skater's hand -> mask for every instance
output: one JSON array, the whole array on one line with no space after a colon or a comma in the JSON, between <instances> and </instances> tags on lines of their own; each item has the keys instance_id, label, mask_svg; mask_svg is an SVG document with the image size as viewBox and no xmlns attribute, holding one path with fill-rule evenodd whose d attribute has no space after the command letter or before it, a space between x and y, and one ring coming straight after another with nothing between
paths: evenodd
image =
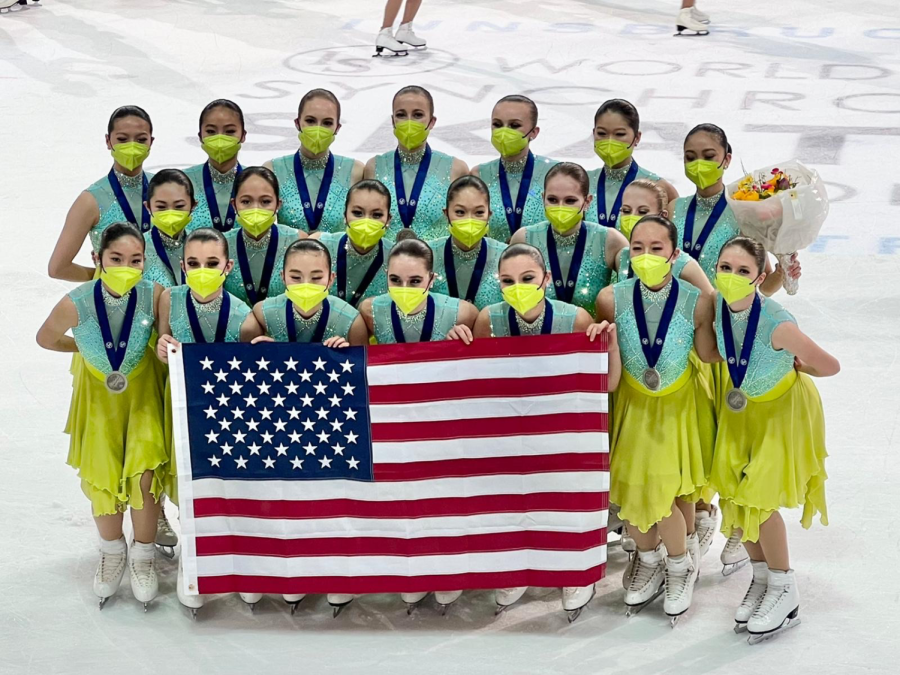
<instances>
[{"instance_id":1,"label":"skater's hand","mask_svg":"<svg viewBox=\"0 0 900 675\"><path fill-rule=\"evenodd\" d=\"M349 347L350 343L342 336L332 336L323 342L324 346L331 348L342 348Z\"/></svg>"},{"instance_id":2,"label":"skater's hand","mask_svg":"<svg viewBox=\"0 0 900 675\"><path fill-rule=\"evenodd\" d=\"M607 321L602 321L598 323L592 323L587 327L586 334L592 343L597 336L606 333L608 340L608 352L618 351L617 336L617 331L615 323L611 323Z\"/></svg>"},{"instance_id":3,"label":"skater's hand","mask_svg":"<svg viewBox=\"0 0 900 675\"><path fill-rule=\"evenodd\" d=\"M798 258L798 254L794 253L791 257L791 263L785 271L781 265L777 263L775 268L776 274L784 275L786 273L788 277L794 280L798 280L802 276L801 266Z\"/></svg>"},{"instance_id":4,"label":"skater's hand","mask_svg":"<svg viewBox=\"0 0 900 675\"><path fill-rule=\"evenodd\" d=\"M267 335L261 335L256 337L251 340L251 344L254 344L270 342L276 342L273 338Z\"/></svg>"},{"instance_id":5,"label":"skater's hand","mask_svg":"<svg viewBox=\"0 0 900 675\"><path fill-rule=\"evenodd\" d=\"M173 348L173 351L180 349L181 344L170 335L165 334L160 336L157 343L157 355L161 362L168 364L168 347L170 344Z\"/></svg>"},{"instance_id":6,"label":"skater's hand","mask_svg":"<svg viewBox=\"0 0 900 675\"><path fill-rule=\"evenodd\" d=\"M453 327L447 334L446 339L451 340L458 340L467 345L471 344L474 339L471 329L467 325L459 324Z\"/></svg>"}]
</instances>

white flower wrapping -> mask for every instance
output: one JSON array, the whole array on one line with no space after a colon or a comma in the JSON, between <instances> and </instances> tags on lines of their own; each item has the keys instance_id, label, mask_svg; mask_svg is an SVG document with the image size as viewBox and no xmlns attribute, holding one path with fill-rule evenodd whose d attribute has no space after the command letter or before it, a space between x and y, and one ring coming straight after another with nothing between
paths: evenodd
<instances>
[{"instance_id":1,"label":"white flower wrapping","mask_svg":"<svg viewBox=\"0 0 900 675\"><path fill-rule=\"evenodd\" d=\"M816 172L795 159L755 170L750 173L754 178L760 175L769 176L774 168L780 169L797 184L794 188L777 193L767 199L758 201L747 201L735 200L731 195L739 189L740 179L726 186L725 192L727 201L735 216L742 233L763 243L767 251L774 253L785 270L789 264L791 255L809 246L816 240L829 211L829 202L824 183ZM784 286L788 294L796 294L799 283L785 275Z\"/></svg>"}]
</instances>

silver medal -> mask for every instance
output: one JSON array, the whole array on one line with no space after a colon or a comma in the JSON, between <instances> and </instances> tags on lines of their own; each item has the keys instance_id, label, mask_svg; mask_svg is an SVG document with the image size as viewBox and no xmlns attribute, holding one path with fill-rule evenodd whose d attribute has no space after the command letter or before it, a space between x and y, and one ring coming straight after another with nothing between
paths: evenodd
<instances>
[{"instance_id":1,"label":"silver medal","mask_svg":"<svg viewBox=\"0 0 900 675\"><path fill-rule=\"evenodd\" d=\"M126 376L119 371L114 371L106 376L105 383L106 388L112 393L117 394L124 392L128 386L128 380Z\"/></svg>"},{"instance_id":2,"label":"silver medal","mask_svg":"<svg viewBox=\"0 0 900 675\"><path fill-rule=\"evenodd\" d=\"M741 412L747 407L747 396L739 389L733 387L726 395L726 403L729 409L735 412Z\"/></svg>"},{"instance_id":3,"label":"silver medal","mask_svg":"<svg viewBox=\"0 0 900 675\"><path fill-rule=\"evenodd\" d=\"M642 380L645 387L652 391L658 391L661 383L661 378L659 372L654 368L647 368L642 375Z\"/></svg>"}]
</instances>

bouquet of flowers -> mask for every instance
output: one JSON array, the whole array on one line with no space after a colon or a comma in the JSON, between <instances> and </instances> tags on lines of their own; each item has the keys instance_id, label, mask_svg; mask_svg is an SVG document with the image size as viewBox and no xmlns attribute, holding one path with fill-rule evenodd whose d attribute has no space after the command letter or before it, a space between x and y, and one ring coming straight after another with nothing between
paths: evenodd
<instances>
[{"instance_id":1,"label":"bouquet of flowers","mask_svg":"<svg viewBox=\"0 0 900 675\"><path fill-rule=\"evenodd\" d=\"M767 250L775 254L784 270L790 266L791 256L814 242L828 213L829 204L824 185L817 172L796 160L792 160L747 174L740 180L726 186L726 198L737 220L743 234L758 240L764 244ZM798 282L785 275L784 287L791 296L798 291Z\"/></svg>"}]
</instances>

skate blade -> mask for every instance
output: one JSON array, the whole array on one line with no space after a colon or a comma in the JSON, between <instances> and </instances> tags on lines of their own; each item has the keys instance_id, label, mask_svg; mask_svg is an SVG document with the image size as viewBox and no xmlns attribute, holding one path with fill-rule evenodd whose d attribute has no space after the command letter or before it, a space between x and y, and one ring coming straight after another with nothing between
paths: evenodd
<instances>
[{"instance_id":1,"label":"skate blade","mask_svg":"<svg viewBox=\"0 0 900 675\"><path fill-rule=\"evenodd\" d=\"M736 634L739 634L747 632L747 624L745 623L736 623L736 624L733 629Z\"/></svg>"},{"instance_id":2,"label":"skate blade","mask_svg":"<svg viewBox=\"0 0 900 675\"><path fill-rule=\"evenodd\" d=\"M157 551L164 557L170 560L174 559L175 555L174 547L160 545L156 544Z\"/></svg>"},{"instance_id":3,"label":"skate blade","mask_svg":"<svg viewBox=\"0 0 900 675\"><path fill-rule=\"evenodd\" d=\"M98 610L102 610L110 598L108 597L106 598L100 598L98 606Z\"/></svg>"},{"instance_id":4,"label":"skate blade","mask_svg":"<svg viewBox=\"0 0 900 675\"><path fill-rule=\"evenodd\" d=\"M333 613L333 619L336 619L342 612L350 603L339 605L332 605Z\"/></svg>"},{"instance_id":5,"label":"skate blade","mask_svg":"<svg viewBox=\"0 0 900 675\"><path fill-rule=\"evenodd\" d=\"M575 610L567 610L567 615L568 613L567 619L569 624L571 624L578 619L582 612L583 612L584 606Z\"/></svg>"},{"instance_id":6,"label":"skate blade","mask_svg":"<svg viewBox=\"0 0 900 675\"><path fill-rule=\"evenodd\" d=\"M513 605L502 605L498 604L496 608L494 613L496 617L503 613L511 607Z\"/></svg>"},{"instance_id":7,"label":"skate blade","mask_svg":"<svg viewBox=\"0 0 900 675\"><path fill-rule=\"evenodd\" d=\"M190 608L190 610L192 621L196 621L198 616L198 609L196 608Z\"/></svg>"},{"instance_id":8,"label":"skate blade","mask_svg":"<svg viewBox=\"0 0 900 675\"><path fill-rule=\"evenodd\" d=\"M626 613L626 617L630 617L638 614L651 603L661 596L664 591L664 586L662 586L653 596L643 603L636 605L627 606Z\"/></svg>"},{"instance_id":9,"label":"skate blade","mask_svg":"<svg viewBox=\"0 0 900 675\"><path fill-rule=\"evenodd\" d=\"M673 35L676 37L690 37L709 36L709 30L693 31L682 26L676 26L677 32ZM682 32L684 31L691 31L689 32Z\"/></svg>"},{"instance_id":10,"label":"skate blade","mask_svg":"<svg viewBox=\"0 0 900 675\"><path fill-rule=\"evenodd\" d=\"M765 633L751 633L748 638L748 644L755 645L773 638L791 628L801 623L801 619L799 615L799 606L787 617L780 627Z\"/></svg>"},{"instance_id":11,"label":"skate blade","mask_svg":"<svg viewBox=\"0 0 900 675\"><path fill-rule=\"evenodd\" d=\"M291 616L294 616L299 607L302 602L302 600L300 600L300 601L288 603L290 607Z\"/></svg>"},{"instance_id":12,"label":"skate blade","mask_svg":"<svg viewBox=\"0 0 900 675\"><path fill-rule=\"evenodd\" d=\"M401 51L397 51L389 50L383 47L376 47L376 52L372 58L395 58L408 56L408 50ZM383 54L386 50L388 53L387 55Z\"/></svg>"},{"instance_id":13,"label":"skate blade","mask_svg":"<svg viewBox=\"0 0 900 675\"><path fill-rule=\"evenodd\" d=\"M144 613L147 613L148 610L150 605L150 602L144 602L143 605L143 609Z\"/></svg>"},{"instance_id":14,"label":"skate blade","mask_svg":"<svg viewBox=\"0 0 900 675\"><path fill-rule=\"evenodd\" d=\"M747 565L749 562L749 558L744 560L737 563L725 564L722 571L722 575L726 577L731 576L735 572Z\"/></svg>"}]
</instances>

